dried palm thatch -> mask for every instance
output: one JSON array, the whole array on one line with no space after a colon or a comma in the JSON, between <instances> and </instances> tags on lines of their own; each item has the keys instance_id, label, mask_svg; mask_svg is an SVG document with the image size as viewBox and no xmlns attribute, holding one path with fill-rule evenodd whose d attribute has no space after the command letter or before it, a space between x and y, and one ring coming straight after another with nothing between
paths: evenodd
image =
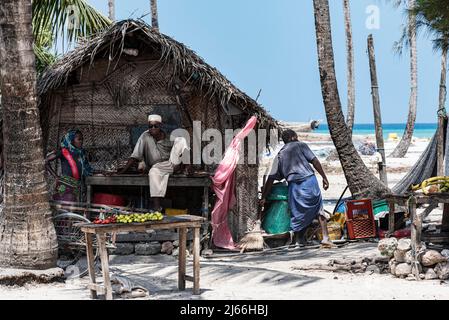
<instances>
[{"instance_id":1,"label":"dried palm thatch","mask_svg":"<svg viewBox=\"0 0 449 320\"><path fill-rule=\"evenodd\" d=\"M157 31L142 21L138 20L125 20L116 23L107 29L84 41L54 64L43 72L38 82L38 93L41 97L53 90L57 89L67 83L71 72L86 64L92 65L96 57L105 57L109 59L110 68L115 69L122 54L126 53L125 40L127 36L137 37L142 42L159 51L160 61L161 66L172 65L172 79L181 79L187 84L194 84L204 96L210 99L215 98L223 106L232 101L249 114L258 116L260 127L273 127L278 128L278 123L258 103L236 87L217 70L209 65L193 51L181 43Z\"/></svg>"}]
</instances>

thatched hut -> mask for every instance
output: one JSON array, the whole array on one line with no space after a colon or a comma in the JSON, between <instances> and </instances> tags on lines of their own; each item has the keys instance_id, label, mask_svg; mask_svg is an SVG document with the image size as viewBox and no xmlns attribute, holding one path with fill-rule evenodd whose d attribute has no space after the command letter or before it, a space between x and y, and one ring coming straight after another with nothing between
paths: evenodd
<instances>
[{"instance_id":1,"label":"thatched hut","mask_svg":"<svg viewBox=\"0 0 449 320\"><path fill-rule=\"evenodd\" d=\"M182 44L167 36L156 31L141 21L127 20L116 23L103 32L81 43L42 74L38 83L38 89L45 149L49 151L56 148L61 137L70 128L80 128L84 134L84 144L91 157L93 167L100 170L109 169L129 157L139 135L146 126L147 115L154 112L161 114L171 128L182 127L192 133L192 121L201 121L203 129L218 128L223 134L226 129L241 128L250 116L258 115L258 128L277 128L277 122L255 101L237 88L217 70L206 63L194 52ZM237 204L234 214L230 214L231 224L234 234L237 238L245 232L257 212L257 185L258 165L239 165L236 173L237 189ZM202 166L206 170L213 171L215 166Z\"/></svg>"}]
</instances>

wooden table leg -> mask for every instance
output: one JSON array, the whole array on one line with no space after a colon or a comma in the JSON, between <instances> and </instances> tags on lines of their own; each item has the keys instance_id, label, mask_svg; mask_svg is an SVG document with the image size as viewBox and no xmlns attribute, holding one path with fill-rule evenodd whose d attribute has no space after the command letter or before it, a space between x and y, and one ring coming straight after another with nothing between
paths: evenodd
<instances>
[{"instance_id":1,"label":"wooden table leg","mask_svg":"<svg viewBox=\"0 0 449 320\"><path fill-rule=\"evenodd\" d=\"M85 233L86 243L86 249L88 266L90 281L91 285L96 283L95 270L95 264L93 250L93 235L89 233ZM96 290L90 290L90 295L92 299L97 299L97 294Z\"/></svg>"},{"instance_id":2,"label":"wooden table leg","mask_svg":"<svg viewBox=\"0 0 449 320\"><path fill-rule=\"evenodd\" d=\"M179 244L178 265L178 287L181 291L185 290L186 286L186 277L185 279L186 273L186 246L187 232L186 228L179 228Z\"/></svg>"},{"instance_id":3,"label":"wooden table leg","mask_svg":"<svg viewBox=\"0 0 449 320\"><path fill-rule=\"evenodd\" d=\"M194 281L194 285L193 294L195 295L199 295L200 293L200 260L199 262L200 254L200 228L198 227L194 229L193 250L193 265Z\"/></svg>"},{"instance_id":4,"label":"wooden table leg","mask_svg":"<svg viewBox=\"0 0 449 320\"><path fill-rule=\"evenodd\" d=\"M392 200L388 201L389 209L389 220L388 218L389 225L389 229L388 236L390 236L394 233L395 229L395 205L394 201L390 201Z\"/></svg>"},{"instance_id":5,"label":"wooden table leg","mask_svg":"<svg viewBox=\"0 0 449 320\"><path fill-rule=\"evenodd\" d=\"M206 219L208 220L209 218L209 186L205 186L203 192L203 201L202 216Z\"/></svg>"},{"instance_id":6,"label":"wooden table leg","mask_svg":"<svg viewBox=\"0 0 449 320\"><path fill-rule=\"evenodd\" d=\"M100 252L100 256L102 268L103 279L104 283L105 293L106 300L112 300L113 298L111 280L110 282L109 268L108 255L106 247L106 235L104 234L99 234L98 236L97 234L97 239Z\"/></svg>"}]
</instances>

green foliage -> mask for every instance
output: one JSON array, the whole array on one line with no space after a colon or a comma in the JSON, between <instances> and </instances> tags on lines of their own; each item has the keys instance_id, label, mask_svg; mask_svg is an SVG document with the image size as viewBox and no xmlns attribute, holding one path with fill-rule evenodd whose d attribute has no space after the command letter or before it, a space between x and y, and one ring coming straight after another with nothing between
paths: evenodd
<instances>
[{"instance_id":1,"label":"green foliage","mask_svg":"<svg viewBox=\"0 0 449 320\"><path fill-rule=\"evenodd\" d=\"M56 61L57 57L54 53L52 53L50 49L45 47L39 46L35 44L33 48L36 58L36 70L38 74L41 74L45 69L46 68L51 65Z\"/></svg>"},{"instance_id":2,"label":"green foliage","mask_svg":"<svg viewBox=\"0 0 449 320\"><path fill-rule=\"evenodd\" d=\"M33 0L33 31L35 39L35 44L34 49L36 56L36 61L37 69L39 73L56 60L56 48L59 39L63 43L73 43L87 37L91 36L109 26L112 22L88 4L86 0Z\"/></svg>"},{"instance_id":3,"label":"green foliage","mask_svg":"<svg viewBox=\"0 0 449 320\"><path fill-rule=\"evenodd\" d=\"M449 7L446 0L416 0L417 2L415 8L411 10L416 14L417 20L417 28L424 28L427 32L433 36L434 46L435 50L442 50L448 48L449 36Z\"/></svg>"}]
</instances>

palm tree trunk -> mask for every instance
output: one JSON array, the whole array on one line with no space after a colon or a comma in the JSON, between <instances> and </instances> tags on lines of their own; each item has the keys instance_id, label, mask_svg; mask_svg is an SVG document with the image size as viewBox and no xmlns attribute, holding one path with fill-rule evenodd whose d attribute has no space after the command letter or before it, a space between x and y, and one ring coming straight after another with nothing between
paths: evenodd
<instances>
[{"instance_id":1,"label":"palm tree trunk","mask_svg":"<svg viewBox=\"0 0 449 320\"><path fill-rule=\"evenodd\" d=\"M354 122L355 110L355 85L354 62L354 50L353 45L352 26L350 10L350 5L349 0L343 0L344 13L345 17L346 44L347 48L347 84L348 88L347 97L347 120L346 118L347 125L352 135Z\"/></svg>"},{"instance_id":2,"label":"palm tree trunk","mask_svg":"<svg viewBox=\"0 0 449 320\"><path fill-rule=\"evenodd\" d=\"M377 70L375 56L374 43L373 36L369 34L368 41L368 50L369 56L370 72L372 87L372 92L373 106L375 126L376 140L377 148L382 157L382 161L379 165L379 171L380 179L385 185L389 185L388 184L386 169L386 161L384 143L382 123L381 117L380 100L378 81L377 74Z\"/></svg>"},{"instance_id":3,"label":"palm tree trunk","mask_svg":"<svg viewBox=\"0 0 449 320\"><path fill-rule=\"evenodd\" d=\"M3 120L5 185L4 208L0 218L0 266L28 269L46 269L56 266L57 254L57 241L48 200L47 184L44 175L44 164L42 142L42 138L36 94L36 81L35 60L33 45L31 0L1 0L0 5L0 58L2 62L0 68Z\"/></svg>"},{"instance_id":4,"label":"palm tree trunk","mask_svg":"<svg viewBox=\"0 0 449 320\"><path fill-rule=\"evenodd\" d=\"M111 21L115 21L115 0L108 0L109 12L109 18Z\"/></svg>"},{"instance_id":5,"label":"palm tree trunk","mask_svg":"<svg viewBox=\"0 0 449 320\"><path fill-rule=\"evenodd\" d=\"M152 23L152 27L158 31L159 29L158 17L157 0L151 0L151 9Z\"/></svg>"},{"instance_id":6,"label":"palm tree trunk","mask_svg":"<svg viewBox=\"0 0 449 320\"><path fill-rule=\"evenodd\" d=\"M328 123L332 139L338 153L341 164L349 187L353 195L358 196L365 196L375 198L379 198L389 192L389 189L378 179L373 175L365 165L355 148L351 140L351 133L346 125L341 105L336 78L330 19L328 0L314 0L315 23L317 40L318 58L323 99Z\"/></svg>"},{"instance_id":7,"label":"palm tree trunk","mask_svg":"<svg viewBox=\"0 0 449 320\"><path fill-rule=\"evenodd\" d=\"M410 65L411 69L411 91L409 105L409 112L406 127L403 135L400 142L392 153L390 157L400 158L404 157L406 154L410 145L413 135L416 118L418 98L418 73L417 52L416 29L416 16L410 12L409 17L409 25L410 57L411 61ZM409 9L415 8L416 0L409 0Z\"/></svg>"}]
</instances>

